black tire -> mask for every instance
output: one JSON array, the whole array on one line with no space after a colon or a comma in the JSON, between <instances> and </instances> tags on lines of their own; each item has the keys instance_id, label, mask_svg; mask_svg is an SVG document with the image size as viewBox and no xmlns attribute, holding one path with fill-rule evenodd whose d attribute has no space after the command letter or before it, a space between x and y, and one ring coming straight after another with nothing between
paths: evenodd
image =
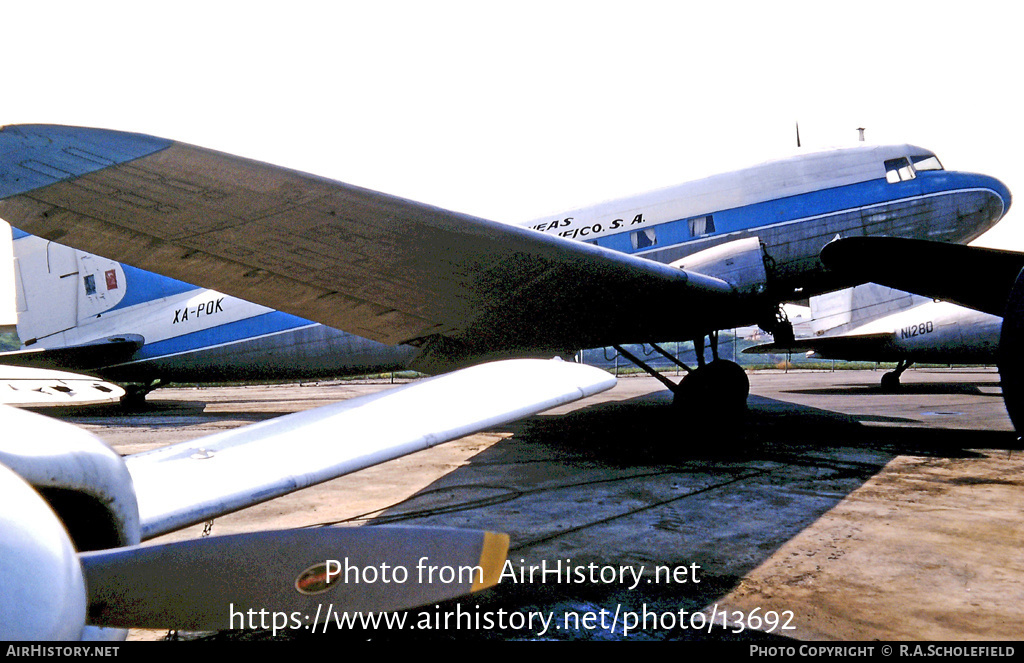
<instances>
[{"instance_id":1,"label":"black tire","mask_svg":"<svg viewBox=\"0 0 1024 663\"><path fill-rule=\"evenodd\" d=\"M680 384L674 399L674 403L700 416L708 415L714 418L745 413L746 409L746 401L749 394L749 380L743 368L734 362L720 359L712 362L686 375Z\"/></svg>"},{"instance_id":2,"label":"black tire","mask_svg":"<svg viewBox=\"0 0 1024 663\"><path fill-rule=\"evenodd\" d=\"M887 372L882 377L880 382L882 391L886 393L898 393L902 388L900 377L894 372Z\"/></svg>"}]
</instances>

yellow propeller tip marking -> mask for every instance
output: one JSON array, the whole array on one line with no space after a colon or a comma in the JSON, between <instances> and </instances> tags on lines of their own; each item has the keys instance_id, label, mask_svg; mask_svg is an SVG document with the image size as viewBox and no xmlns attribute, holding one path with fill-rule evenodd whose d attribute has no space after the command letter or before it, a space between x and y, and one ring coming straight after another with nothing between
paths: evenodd
<instances>
[{"instance_id":1,"label":"yellow propeller tip marking","mask_svg":"<svg viewBox=\"0 0 1024 663\"><path fill-rule=\"evenodd\" d=\"M483 570L481 580L474 581L471 591L475 592L496 585L499 580L509 548L509 535L502 533L484 532L484 540L479 562L479 566Z\"/></svg>"}]
</instances>

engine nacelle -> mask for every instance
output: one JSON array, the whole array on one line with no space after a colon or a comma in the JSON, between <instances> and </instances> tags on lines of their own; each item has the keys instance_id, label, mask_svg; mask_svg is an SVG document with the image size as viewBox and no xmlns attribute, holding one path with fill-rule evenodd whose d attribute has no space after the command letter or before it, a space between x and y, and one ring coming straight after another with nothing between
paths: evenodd
<instances>
[{"instance_id":1,"label":"engine nacelle","mask_svg":"<svg viewBox=\"0 0 1024 663\"><path fill-rule=\"evenodd\" d=\"M98 639L123 638L127 631L86 627L87 594L77 553L138 544L141 536L139 513L132 478L120 456L95 436L70 424L0 404L0 505L0 580L0 640L51 639Z\"/></svg>"},{"instance_id":2,"label":"engine nacelle","mask_svg":"<svg viewBox=\"0 0 1024 663\"><path fill-rule=\"evenodd\" d=\"M1009 295L1003 320L1000 338L998 364L1005 407L1018 433L1024 432L1024 353L1022 349L1024 341L1024 269L1018 275Z\"/></svg>"},{"instance_id":3,"label":"engine nacelle","mask_svg":"<svg viewBox=\"0 0 1024 663\"><path fill-rule=\"evenodd\" d=\"M763 293L767 287L768 276L765 264L765 255L758 237L751 237L721 244L690 255L671 263L673 267L718 278L730 284L740 293L755 295Z\"/></svg>"}]
</instances>

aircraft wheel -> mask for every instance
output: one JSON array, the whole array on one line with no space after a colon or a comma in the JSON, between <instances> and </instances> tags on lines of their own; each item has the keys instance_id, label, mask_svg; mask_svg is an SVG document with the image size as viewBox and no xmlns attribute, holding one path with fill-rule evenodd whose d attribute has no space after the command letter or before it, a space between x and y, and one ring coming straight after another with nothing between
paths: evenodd
<instances>
[{"instance_id":1,"label":"aircraft wheel","mask_svg":"<svg viewBox=\"0 0 1024 663\"><path fill-rule=\"evenodd\" d=\"M741 414L746 411L746 401L749 394L749 381L743 368L734 362L720 359L699 368L685 376L679 386L674 399L674 403L694 412L697 416L714 418Z\"/></svg>"},{"instance_id":2,"label":"aircraft wheel","mask_svg":"<svg viewBox=\"0 0 1024 663\"><path fill-rule=\"evenodd\" d=\"M886 372L881 379L881 388L884 393L895 393L900 391L902 387L899 375L894 372Z\"/></svg>"},{"instance_id":3,"label":"aircraft wheel","mask_svg":"<svg viewBox=\"0 0 1024 663\"><path fill-rule=\"evenodd\" d=\"M1024 270L1022 270L1011 289L1003 319L1000 339L998 364L1005 407L1019 436L1024 436L1024 353L1020 350L1024 335ZM1018 436L1018 442L1024 441Z\"/></svg>"}]
</instances>

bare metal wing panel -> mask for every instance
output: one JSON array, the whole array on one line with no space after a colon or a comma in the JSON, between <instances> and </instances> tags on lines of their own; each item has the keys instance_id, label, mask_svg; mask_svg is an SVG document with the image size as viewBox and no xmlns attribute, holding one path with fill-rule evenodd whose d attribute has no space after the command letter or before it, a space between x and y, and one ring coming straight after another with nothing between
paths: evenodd
<instances>
[{"instance_id":1,"label":"bare metal wing panel","mask_svg":"<svg viewBox=\"0 0 1024 663\"><path fill-rule=\"evenodd\" d=\"M612 387L616 379L598 368L556 360L519 359L483 364L380 393L274 419L266 422L131 456L126 461L136 487L143 538L178 529L339 476L594 394ZM188 492L177 489L187 484Z\"/></svg>"},{"instance_id":2,"label":"bare metal wing panel","mask_svg":"<svg viewBox=\"0 0 1024 663\"><path fill-rule=\"evenodd\" d=\"M480 355L534 348L572 348L679 333L697 323L681 312L703 297L726 307L734 297L722 281L620 253L450 211L267 164L180 143L120 132L52 126L13 126L0 129L0 216L27 232L146 269L234 295L381 342L426 344L441 337L450 354Z\"/></svg>"}]
</instances>

